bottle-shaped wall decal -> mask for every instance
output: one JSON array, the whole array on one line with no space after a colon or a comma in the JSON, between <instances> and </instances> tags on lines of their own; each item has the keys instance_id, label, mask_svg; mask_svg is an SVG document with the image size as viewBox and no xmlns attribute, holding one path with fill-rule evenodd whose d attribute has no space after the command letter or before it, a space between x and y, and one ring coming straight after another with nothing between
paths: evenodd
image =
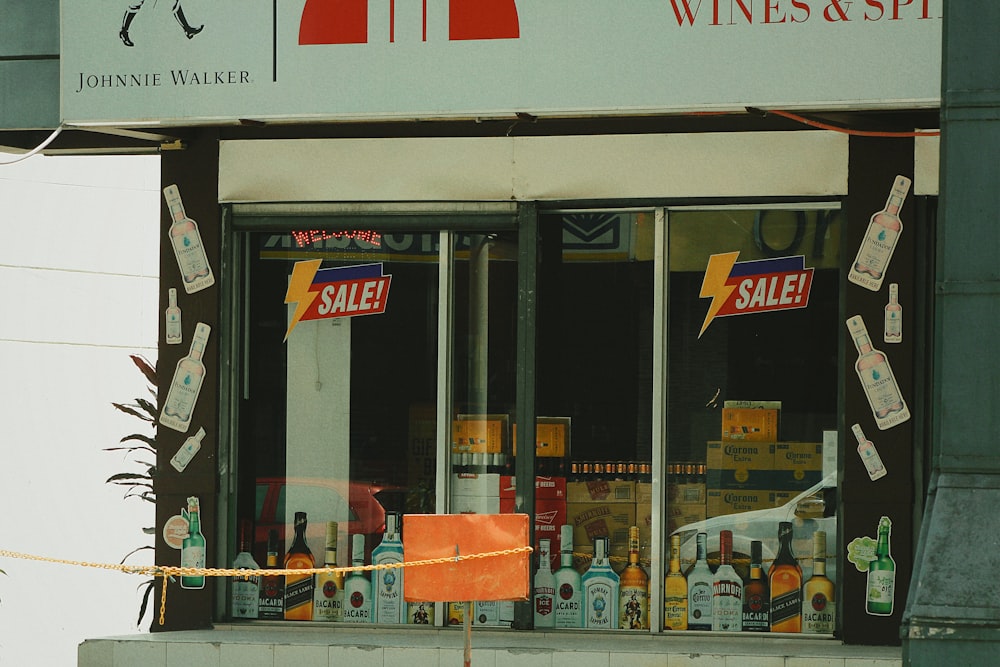
<instances>
[{"instance_id":1,"label":"bottle-shaped wall decal","mask_svg":"<svg viewBox=\"0 0 1000 667\"><path fill-rule=\"evenodd\" d=\"M863 319L859 314L847 319L847 326L858 352L855 368L865 394L874 416L878 429L885 430L910 419L910 413L889 363L884 353L872 347L871 341Z\"/></svg>"},{"instance_id":2,"label":"bottle-shaped wall decal","mask_svg":"<svg viewBox=\"0 0 1000 667\"><path fill-rule=\"evenodd\" d=\"M712 630L712 616L713 574L707 562L707 533L697 533L696 538L696 561L694 567L687 575L688 593L688 630Z\"/></svg>"},{"instance_id":3,"label":"bottle-shaped wall decal","mask_svg":"<svg viewBox=\"0 0 1000 667\"><path fill-rule=\"evenodd\" d=\"M609 564L609 537L594 537L594 546L593 559L589 568L581 577L582 586L584 593L584 626L593 629L613 629L618 627L619 577Z\"/></svg>"},{"instance_id":4,"label":"bottle-shaped wall decal","mask_svg":"<svg viewBox=\"0 0 1000 667\"><path fill-rule=\"evenodd\" d=\"M185 291L189 294L197 292L214 284L215 280L198 227L197 223L186 215L178 187L170 184L162 190L172 219L168 234L178 265Z\"/></svg>"},{"instance_id":5,"label":"bottle-shaped wall decal","mask_svg":"<svg viewBox=\"0 0 1000 667\"><path fill-rule=\"evenodd\" d=\"M669 569L665 577L664 614L664 630L686 630L688 626L688 587L687 580L680 567L680 535L671 535Z\"/></svg>"},{"instance_id":6,"label":"bottle-shaped wall decal","mask_svg":"<svg viewBox=\"0 0 1000 667\"><path fill-rule=\"evenodd\" d=\"M314 608L312 620L319 621L338 622L342 620L342 616L344 600L344 572L323 572L316 574L313 601ZM338 567L337 556L338 522L328 520L326 527L324 567L331 568Z\"/></svg>"},{"instance_id":7,"label":"bottle-shaped wall decal","mask_svg":"<svg viewBox=\"0 0 1000 667\"><path fill-rule=\"evenodd\" d=\"M258 618L265 620L280 620L284 618L284 577L280 575L266 574L260 577L260 592L258 608ZM279 551L277 530L270 529L268 536L265 566L266 570L278 569Z\"/></svg>"},{"instance_id":8,"label":"bottle-shaped wall decal","mask_svg":"<svg viewBox=\"0 0 1000 667\"><path fill-rule=\"evenodd\" d=\"M885 343L902 343L902 308L899 302L897 283L889 283L889 300L884 310L884 334L883 339Z\"/></svg>"},{"instance_id":9,"label":"bottle-shaped wall decal","mask_svg":"<svg viewBox=\"0 0 1000 667\"><path fill-rule=\"evenodd\" d=\"M195 329L188 355L178 361L159 419L160 424L183 433L187 432L206 372L202 359L211 330L209 325L199 321Z\"/></svg>"},{"instance_id":10,"label":"bottle-shaped wall decal","mask_svg":"<svg viewBox=\"0 0 1000 667\"><path fill-rule=\"evenodd\" d=\"M353 569L344 580L344 601L343 618L344 622L369 623L373 622L372 603L372 587L371 582L365 572L359 569ZM359 568L365 565L365 536L361 534L353 534L351 544L351 562L352 568Z\"/></svg>"},{"instance_id":11,"label":"bottle-shaped wall decal","mask_svg":"<svg viewBox=\"0 0 1000 667\"><path fill-rule=\"evenodd\" d=\"M719 535L720 543L720 564L714 574L713 583L712 630L719 631L738 632L742 630L743 593L743 581L732 565L732 550L733 536L731 530L721 530Z\"/></svg>"},{"instance_id":12,"label":"bottle-shaped wall decal","mask_svg":"<svg viewBox=\"0 0 1000 667\"><path fill-rule=\"evenodd\" d=\"M195 434L187 438L180 448L170 460L171 465L179 472L183 472L196 454L200 451L206 432L201 426Z\"/></svg>"},{"instance_id":13,"label":"bottle-shaped wall decal","mask_svg":"<svg viewBox=\"0 0 1000 667\"><path fill-rule=\"evenodd\" d=\"M181 311L177 304L177 292L176 288L168 288L168 306L165 312L165 338L167 344L181 344L183 340L182 327L182 316Z\"/></svg>"},{"instance_id":14,"label":"bottle-shaped wall decal","mask_svg":"<svg viewBox=\"0 0 1000 667\"><path fill-rule=\"evenodd\" d=\"M311 572L307 574L285 575L285 591L284 614L285 620L312 620L313 614L314 584L314 576ZM294 513L294 536L292 544L285 555L284 564L284 569L311 569L315 567L315 559L306 541L307 513L299 511Z\"/></svg>"},{"instance_id":15,"label":"bottle-shaped wall decal","mask_svg":"<svg viewBox=\"0 0 1000 667\"><path fill-rule=\"evenodd\" d=\"M826 575L826 550L827 536L825 531L816 531L813 535L813 569L810 577L803 586L802 603L802 632L816 634L833 634L835 627L835 611L834 584Z\"/></svg>"},{"instance_id":16,"label":"bottle-shaped wall decal","mask_svg":"<svg viewBox=\"0 0 1000 667\"><path fill-rule=\"evenodd\" d=\"M573 567L573 525L565 524L560 527L560 566L554 575L555 583L555 628L583 628L583 592L580 573Z\"/></svg>"},{"instance_id":17,"label":"bottle-shaped wall decal","mask_svg":"<svg viewBox=\"0 0 1000 667\"><path fill-rule=\"evenodd\" d=\"M878 291L881 287L888 266L902 230L902 224L899 218L899 213L909 189L912 180L904 176L897 175L884 208L872 216L856 257L848 274L849 281L872 291Z\"/></svg>"},{"instance_id":18,"label":"bottle-shaped wall decal","mask_svg":"<svg viewBox=\"0 0 1000 667\"><path fill-rule=\"evenodd\" d=\"M182 512L183 516L187 519L189 526L189 532L182 542L181 555L181 567L204 569L206 564L206 540L202 532L200 517L200 500L196 497L188 497L187 502L187 509ZM202 589L205 585L205 576L201 574L187 574L180 577L180 587L187 589Z\"/></svg>"},{"instance_id":19,"label":"bottle-shaped wall decal","mask_svg":"<svg viewBox=\"0 0 1000 667\"><path fill-rule=\"evenodd\" d=\"M801 599L802 571L792 551L793 526L792 522L780 522L778 529L779 550L768 572L768 582L770 597L770 632L801 632Z\"/></svg>"},{"instance_id":20,"label":"bottle-shaped wall decal","mask_svg":"<svg viewBox=\"0 0 1000 667\"><path fill-rule=\"evenodd\" d=\"M551 568L550 551L550 539L539 539L538 558L538 566L534 576L533 593L533 615L535 628L555 628L555 578Z\"/></svg>"},{"instance_id":21,"label":"bottle-shaped wall decal","mask_svg":"<svg viewBox=\"0 0 1000 667\"><path fill-rule=\"evenodd\" d=\"M866 606L867 613L872 615L887 616L893 614L895 581L895 564L890 554L891 519L883 515L880 520L878 527L878 535L876 549L876 558L869 563L867 582L868 591Z\"/></svg>"},{"instance_id":22,"label":"bottle-shaped wall decal","mask_svg":"<svg viewBox=\"0 0 1000 667\"><path fill-rule=\"evenodd\" d=\"M402 567L387 567L373 570L374 623L406 623L406 605L403 597L404 579ZM387 512L386 517L386 529L381 543L372 550L372 565L391 565L403 562L403 547L399 531L401 514L397 512Z\"/></svg>"},{"instance_id":23,"label":"bottle-shaped wall decal","mask_svg":"<svg viewBox=\"0 0 1000 667\"><path fill-rule=\"evenodd\" d=\"M257 619L259 614L260 579L258 575L233 576L231 587L231 614L233 618ZM252 546L252 523L248 520L241 520L239 531L238 552L233 562L233 569L239 569L256 570L260 569L251 552Z\"/></svg>"},{"instance_id":24,"label":"bottle-shaped wall decal","mask_svg":"<svg viewBox=\"0 0 1000 667\"><path fill-rule=\"evenodd\" d=\"M886 475L887 471L877 451L873 442L867 439L860 425L856 423L852 427L852 431L856 438L858 443L857 451L864 464L869 476L872 481L878 480Z\"/></svg>"},{"instance_id":25,"label":"bottle-shaped wall decal","mask_svg":"<svg viewBox=\"0 0 1000 667\"><path fill-rule=\"evenodd\" d=\"M749 632L770 632L770 603L768 587L762 564L762 541L754 540L751 544L749 579L744 583L743 596L743 613L742 630Z\"/></svg>"},{"instance_id":26,"label":"bottle-shaped wall decal","mask_svg":"<svg viewBox=\"0 0 1000 667\"><path fill-rule=\"evenodd\" d=\"M629 530L629 546L628 563L619 575L620 579L619 583L618 616L620 629L649 629L649 607L648 603L649 591L648 587L649 578L639 561L639 533L638 526L631 526Z\"/></svg>"}]
</instances>

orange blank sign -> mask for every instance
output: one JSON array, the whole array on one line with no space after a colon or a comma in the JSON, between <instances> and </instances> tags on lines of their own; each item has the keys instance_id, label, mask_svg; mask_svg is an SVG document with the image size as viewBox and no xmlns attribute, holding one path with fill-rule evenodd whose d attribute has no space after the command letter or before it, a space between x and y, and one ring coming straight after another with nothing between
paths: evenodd
<instances>
[{"instance_id":1,"label":"orange blank sign","mask_svg":"<svg viewBox=\"0 0 1000 667\"><path fill-rule=\"evenodd\" d=\"M404 597L408 601L469 601L524 600L529 598L530 551L455 561L455 555L466 556L528 547L529 517L525 514L469 514L437 515L405 514L403 518L404 559L406 563L444 558L449 558L447 562L407 567L405 571Z\"/></svg>"}]
</instances>

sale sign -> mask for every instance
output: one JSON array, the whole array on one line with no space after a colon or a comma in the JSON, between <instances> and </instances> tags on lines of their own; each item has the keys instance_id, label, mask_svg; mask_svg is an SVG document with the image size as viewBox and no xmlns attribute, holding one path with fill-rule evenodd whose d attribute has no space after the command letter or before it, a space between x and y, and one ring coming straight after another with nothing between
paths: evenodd
<instances>
[{"instance_id":1,"label":"sale sign","mask_svg":"<svg viewBox=\"0 0 1000 667\"><path fill-rule=\"evenodd\" d=\"M295 303L296 307L285 335L285 341L299 321L305 321L375 314L380 314L385 311L391 276L383 274L381 263L319 269L322 260L308 260L295 263L286 293L285 304Z\"/></svg>"},{"instance_id":2,"label":"sale sign","mask_svg":"<svg viewBox=\"0 0 1000 667\"><path fill-rule=\"evenodd\" d=\"M805 268L803 255L797 256L738 262L739 251L710 256L699 297L713 299L699 333L699 339L714 318L791 309L805 308L808 303L814 268Z\"/></svg>"}]
</instances>

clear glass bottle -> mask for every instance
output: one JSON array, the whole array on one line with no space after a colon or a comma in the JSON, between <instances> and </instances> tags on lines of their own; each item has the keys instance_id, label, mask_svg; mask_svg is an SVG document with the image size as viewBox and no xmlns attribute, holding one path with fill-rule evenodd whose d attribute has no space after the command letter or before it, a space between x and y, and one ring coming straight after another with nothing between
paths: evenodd
<instances>
[{"instance_id":1,"label":"clear glass bottle","mask_svg":"<svg viewBox=\"0 0 1000 667\"><path fill-rule=\"evenodd\" d=\"M266 574L261 577L260 586L260 593L258 609L258 618L262 620L280 620L284 618L284 577L280 575ZM277 529L270 529L268 536L265 569L269 570L278 569L279 550Z\"/></svg>"},{"instance_id":2,"label":"clear glass bottle","mask_svg":"<svg viewBox=\"0 0 1000 667\"><path fill-rule=\"evenodd\" d=\"M722 530L719 537L720 541L720 564L714 574L713 583L712 630L719 631L738 632L742 630L743 590L743 581L733 567L732 562L732 545L733 541L732 530Z\"/></svg>"},{"instance_id":3,"label":"clear glass bottle","mask_svg":"<svg viewBox=\"0 0 1000 667\"><path fill-rule=\"evenodd\" d=\"M889 301L885 307L884 312L884 334L883 338L885 343L901 343L903 338L902 329L902 309L898 299L898 283L889 283Z\"/></svg>"},{"instance_id":4,"label":"clear glass bottle","mask_svg":"<svg viewBox=\"0 0 1000 667\"><path fill-rule=\"evenodd\" d=\"M197 223L186 215L178 187L170 184L162 190L172 219L168 234L180 272L185 291L189 294L202 290L214 284L215 280L206 253Z\"/></svg>"},{"instance_id":5,"label":"clear glass bottle","mask_svg":"<svg viewBox=\"0 0 1000 667\"><path fill-rule=\"evenodd\" d=\"M344 597L344 572L322 572L316 574L313 602L314 606L313 620L318 621L338 622L342 620ZM339 524L335 521L327 521L326 527L324 567L331 568L338 568L337 547Z\"/></svg>"},{"instance_id":6,"label":"clear glass bottle","mask_svg":"<svg viewBox=\"0 0 1000 667\"><path fill-rule=\"evenodd\" d=\"M749 577L744 586L743 593L743 617L742 630L750 632L770 632L770 604L767 580L764 574L762 564L762 541L753 540L751 546Z\"/></svg>"},{"instance_id":7,"label":"clear glass bottle","mask_svg":"<svg viewBox=\"0 0 1000 667\"><path fill-rule=\"evenodd\" d=\"M876 558L869 563L867 582L868 593L866 604L867 613L873 615L888 616L892 614L894 606L895 564L890 552L891 519L883 515L880 520L878 527L878 535L876 549Z\"/></svg>"},{"instance_id":8,"label":"clear glass bottle","mask_svg":"<svg viewBox=\"0 0 1000 667\"><path fill-rule=\"evenodd\" d=\"M533 605L534 628L555 628L555 578L551 568L550 551L550 539L539 539L538 558L538 565L534 576Z\"/></svg>"},{"instance_id":9,"label":"clear glass bottle","mask_svg":"<svg viewBox=\"0 0 1000 667\"><path fill-rule=\"evenodd\" d=\"M648 629L649 625L648 590L649 578L639 561L639 531L637 526L631 526L629 530L629 546L628 563L619 576L619 594L618 605L619 629Z\"/></svg>"},{"instance_id":10,"label":"clear glass bottle","mask_svg":"<svg viewBox=\"0 0 1000 667\"><path fill-rule=\"evenodd\" d=\"M560 527L560 566L554 574L555 586L555 628L583 628L583 593L581 575L573 566L573 525L565 524Z\"/></svg>"},{"instance_id":11,"label":"clear glass bottle","mask_svg":"<svg viewBox=\"0 0 1000 667\"><path fill-rule=\"evenodd\" d=\"M793 526L791 522L780 522L778 530L779 549L767 576L770 596L771 632L801 632L801 599L802 571L792 551Z\"/></svg>"},{"instance_id":12,"label":"clear glass bottle","mask_svg":"<svg viewBox=\"0 0 1000 667\"><path fill-rule=\"evenodd\" d=\"M581 577L585 603L585 627L593 629L613 629L618 627L618 617L619 577L610 566L608 549L609 545L609 537L595 537L594 542L594 557L589 568Z\"/></svg>"},{"instance_id":13,"label":"clear glass bottle","mask_svg":"<svg viewBox=\"0 0 1000 667\"><path fill-rule=\"evenodd\" d=\"M182 325L182 314L180 309L177 304L177 292L176 288L168 288L168 306L165 312L165 340L167 344L181 344L183 340Z\"/></svg>"},{"instance_id":14,"label":"clear glass bottle","mask_svg":"<svg viewBox=\"0 0 1000 667\"><path fill-rule=\"evenodd\" d=\"M888 266L902 230L902 224L899 218L899 213L909 189L912 180L899 174L895 179L889 196L883 209L872 216L848 275L849 281L872 291L878 291L881 287Z\"/></svg>"},{"instance_id":15,"label":"clear glass bottle","mask_svg":"<svg viewBox=\"0 0 1000 667\"><path fill-rule=\"evenodd\" d=\"M285 590L284 619L289 620L312 620L313 612L314 574L305 574L285 575ZM284 569L310 569L315 568L315 559L306 541L307 516L306 512L294 512L294 539L285 556L284 563Z\"/></svg>"},{"instance_id":16,"label":"clear glass bottle","mask_svg":"<svg viewBox=\"0 0 1000 667\"><path fill-rule=\"evenodd\" d=\"M851 427L858 443L857 451L865 466L871 480L874 481L883 477L888 473L872 441L868 440L863 432L861 425L856 423Z\"/></svg>"},{"instance_id":17,"label":"clear glass bottle","mask_svg":"<svg viewBox=\"0 0 1000 667\"><path fill-rule=\"evenodd\" d=\"M196 326L188 355L178 361L159 419L160 424L183 433L187 432L206 372L202 359L211 330L210 325L200 322Z\"/></svg>"},{"instance_id":18,"label":"clear glass bottle","mask_svg":"<svg viewBox=\"0 0 1000 667\"><path fill-rule=\"evenodd\" d=\"M345 579L345 585L343 618L344 622L369 623L373 622L372 603L372 587L371 582L365 572L359 569L353 569ZM353 568L359 568L365 565L365 535L355 533L352 537L352 555L351 564Z\"/></svg>"},{"instance_id":19,"label":"clear glass bottle","mask_svg":"<svg viewBox=\"0 0 1000 667\"><path fill-rule=\"evenodd\" d=\"M233 618L239 618L254 619L258 618L260 587L260 580L258 575L233 576L231 588L231 613ZM239 569L256 570L260 569L251 552L252 546L252 523L248 520L241 520L239 531L239 551L233 561L233 569Z\"/></svg>"},{"instance_id":20,"label":"clear glass bottle","mask_svg":"<svg viewBox=\"0 0 1000 667\"><path fill-rule=\"evenodd\" d=\"M181 555L181 567L188 568L205 568L206 562L206 540L202 533L200 517L200 500L194 496L187 498L187 508L184 513L189 525L189 532L182 542ZM205 585L205 575L188 574L180 576L180 587L187 589L202 589Z\"/></svg>"},{"instance_id":21,"label":"clear glass bottle","mask_svg":"<svg viewBox=\"0 0 1000 667\"><path fill-rule=\"evenodd\" d=\"M859 314L847 320L848 329L858 352L858 357L855 363L855 369L874 416L878 429L883 430L906 421L910 418L910 413L902 395L886 356L880 351L873 348L864 321Z\"/></svg>"},{"instance_id":22,"label":"clear glass bottle","mask_svg":"<svg viewBox=\"0 0 1000 667\"><path fill-rule=\"evenodd\" d=\"M688 626L688 587L687 580L680 568L680 535L671 535L669 570L665 578L664 617L664 630L686 630Z\"/></svg>"},{"instance_id":23,"label":"clear glass bottle","mask_svg":"<svg viewBox=\"0 0 1000 667\"><path fill-rule=\"evenodd\" d=\"M697 533L696 538L696 546L697 550L695 565L687 575L688 593L688 630L712 630L712 618L713 574L707 562L707 533Z\"/></svg>"},{"instance_id":24,"label":"clear glass bottle","mask_svg":"<svg viewBox=\"0 0 1000 667\"><path fill-rule=\"evenodd\" d=\"M374 587L374 623L406 623L405 613L406 605L403 596L404 580L402 567L393 567L373 570ZM386 515L386 529L381 543L372 550L372 565L389 565L403 562L403 547L399 532L401 514L389 511Z\"/></svg>"},{"instance_id":25,"label":"clear glass bottle","mask_svg":"<svg viewBox=\"0 0 1000 667\"><path fill-rule=\"evenodd\" d=\"M813 569L810 577L803 586L802 621L802 633L833 634L835 627L835 613L834 584L826 575L826 550L827 536L825 531L816 531L813 535Z\"/></svg>"}]
</instances>

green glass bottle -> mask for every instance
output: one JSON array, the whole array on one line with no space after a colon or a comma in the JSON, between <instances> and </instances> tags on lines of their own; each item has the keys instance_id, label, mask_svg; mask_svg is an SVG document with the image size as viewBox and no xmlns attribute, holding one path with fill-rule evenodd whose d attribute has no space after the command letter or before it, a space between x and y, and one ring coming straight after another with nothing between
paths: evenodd
<instances>
[{"instance_id":1,"label":"green glass bottle","mask_svg":"<svg viewBox=\"0 0 1000 667\"><path fill-rule=\"evenodd\" d=\"M888 517L882 516L879 523L876 550L876 558L869 563L868 577L867 613L873 615L888 616L892 614L894 603L895 564L890 554L890 543L891 521Z\"/></svg>"}]
</instances>

